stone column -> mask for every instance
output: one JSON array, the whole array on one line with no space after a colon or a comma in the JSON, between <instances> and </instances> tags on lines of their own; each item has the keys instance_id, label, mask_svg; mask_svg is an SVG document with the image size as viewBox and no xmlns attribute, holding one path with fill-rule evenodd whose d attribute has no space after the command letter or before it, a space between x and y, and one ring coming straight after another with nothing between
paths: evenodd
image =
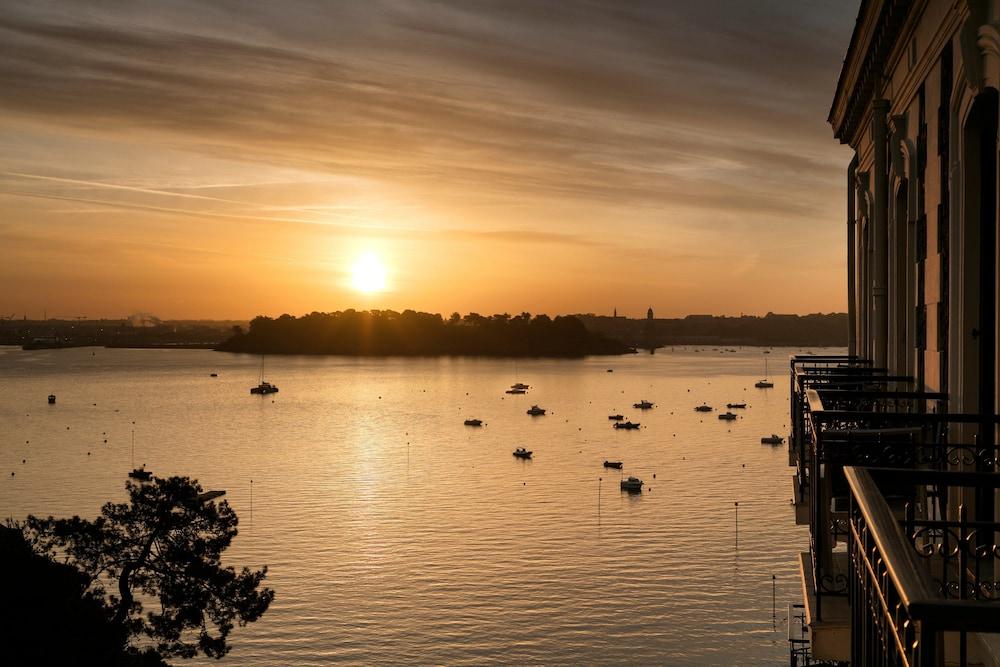
<instances>
[{"instance_id":1,"label":"stone column","mask_svg":"<svg viewBox=\"0 0 1000 667\"><path fill-rule=\"evenodd\" d=\"M847 177L847 248L848 252L847 261L848 320L848 354L853 355L858 354L857 337L857 301L856 278L858 270L856 258L856 172L859 160L856 153L848 168Z\"/></svg>"},{"instance_id":2,"label":"stone column","mask_svg":"<svg viewBox=\"0 0 1000 667\"><path fill-rule=\"evenodd\" d=\"M888 274L888 198L887 127L886 118L890 103L884 99L878 99L873 102L872 137L874 149L873 237L872 242L873 268L872 272L873 316L872 331L874 363L876 367L887 367L888 357L888 309L887 296Z\"/></svg>"}]
</instances>

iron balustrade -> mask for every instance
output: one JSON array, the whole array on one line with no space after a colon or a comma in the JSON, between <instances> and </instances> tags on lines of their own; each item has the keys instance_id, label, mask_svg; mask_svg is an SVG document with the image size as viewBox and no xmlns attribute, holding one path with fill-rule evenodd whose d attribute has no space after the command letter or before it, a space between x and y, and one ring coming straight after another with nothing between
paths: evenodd
<instances>
[{"instance_id":1,"label":"iron balustrade","mask_svg":"<svg viewBox=\"0 0 1000 667\"><path fill-rule=\"evenodd\" d=\"M979 441L978 433L992 433L1000 419L994 415L906 412L881 412L881 408L905 398L918 402L941 399L941 395L919 392L886 392L884 401L875 400L873 395L863 392L861 398L869 410L826 410L822 391L809 390L810 449L800 464L806 469L801 476L808 479L810 546L817 618L822 619L824 596L847 596L848 580L834 553L836 545L847 540L849 531L846 511L848 488L842 470L847 466L884 466L912 470L945 470L955 467L976 470L993 470L998 459L998 450L991 435ZM904 498L909 492L906 487L892 493L893 498Z\"/></svg>"},{"instance_id":2,"label":"iron balustrade","mask_svg":"<svg viewBox=\"0 0 1000 667\"><path fill-rule=\"evenodd\" d=\"M851 617L851 665L890 665L936 667L946 664L969 665L969 632L1000 632L1000 605L997 596L996 567L1000 554L995 537L1000 530L1000 522L978 519L962 503L951 511L939 501L971 495L966 492L1000 488L1000 475L988 473L889 469L848 466L843 470L850 489L848 558ZM885 491L894 493L903 488L911 491L903 518L895 516ZM929 503L924 493L933 488L938 502ZM992 516L992 505L986 514Z\"/></svg>"}]
</instances>

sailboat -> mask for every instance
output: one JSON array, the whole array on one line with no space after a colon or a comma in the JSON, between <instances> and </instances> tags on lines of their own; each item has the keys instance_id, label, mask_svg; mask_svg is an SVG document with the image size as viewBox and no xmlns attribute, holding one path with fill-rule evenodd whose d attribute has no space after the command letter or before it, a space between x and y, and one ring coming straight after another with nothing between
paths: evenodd
<instances>
[{"instance_id":1,"label":"sailboat","mask_svg":"<svg viewBox=\"0 0 1000 667\"><path fill-rule=\"evenodd\" d=\"M260 381L259 385L250 389L250 394L266 395L276 393L279 391L278 387L268 382L264 381L264 355L261 355Z\"/></svg>"},{"instance_id":2,"label":"sailboat","mask_svg":"<svg viewBox=\"0 0 1000 667\"><path fill-rule=\"evenodd\" d=\"M764 378L754 384L755 388L774 388L774 383L768 380L767 357L764 357Z\"/></svg>"},{"instance_id":3,"label":"sailboat","mask_svg":"<svg viewBox=\"0 0 1000 667\"><path fill-rule=\"evenodd\" d=\"M144 470L144 465L138 468L135 468L134 463L134 450L135 438L133 429L132 433L131 454L133 469L128 475L128 477L142 481L149 481L152 477L152 472Z\"/></svg>"}]
</instances>

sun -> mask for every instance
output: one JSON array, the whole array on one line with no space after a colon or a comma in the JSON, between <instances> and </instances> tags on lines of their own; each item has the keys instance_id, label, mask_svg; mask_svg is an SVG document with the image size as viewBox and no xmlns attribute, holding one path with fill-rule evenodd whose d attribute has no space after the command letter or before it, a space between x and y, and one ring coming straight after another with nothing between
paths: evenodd
<instances>
[{"instance_id":1,"label":"sun","mask_svg":"<svg viewBox=\"0 0 1000 667\"><path fill-rule=\"evenodd\" d=\"M373 293L385 291L387 284L387 272L385 266L374 253L365 253L354 262L351 269L351 284L354 289L366 293Z\"/></svg>"}]
</instances>

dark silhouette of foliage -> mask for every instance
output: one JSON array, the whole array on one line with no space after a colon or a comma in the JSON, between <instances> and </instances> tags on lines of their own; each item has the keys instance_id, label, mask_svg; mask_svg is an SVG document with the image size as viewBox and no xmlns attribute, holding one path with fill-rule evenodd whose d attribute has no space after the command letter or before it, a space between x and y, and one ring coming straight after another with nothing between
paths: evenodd
<instances>
[{"instance_id":1,"label":"dark silhouette of foliage","mask_svg":"<svg viewBox=\"0 0 1000 667\"><path fill-rule=\"evenodd\" d=\"M0 646L0 665L72 665L84 667L110 666L163 667L167 665L152 648L141 651L121 645L120 635L110 622L105 605L89 589L89 577L71 565L56 562L47 557L35 553L24 537L22 524L11 523L0 527L0 571L4 572L0 610L0 623L5 639Z\"/></svg>"},{"instance_id":2,"label":"dark silhouette of foliage","mask_svg":"<svg viewBox=\"0 0 1000 667\"><path fill-rule=\"evenodd\" d=\"M221 555L237 533L238 518L225 500L218 503L204 498L201 485L186 477L155 478L148 485L127 481L128 503L105 503L98 518L91 521L75 517L67 519L28 517L23 528L34 549L55 559L57 553L85 577L84 596L104 609L119 647L126 648L131 640L144 636L150 638L161 657L193 657L200 652L219 659L231 649L227 639L234 625L255 622L267 609L275 594L261 585L268 568L254 571L245 568L240 572L221 565ZM159 608L144 615L139 597L155 598Z\"/></svg>"},{"instance_id":3,"label":"dark silhouette of foliage","mask_svg":"<svg viewBox=\"0 0 1000 667\"><path fill-rule=\"evenodd\" d=\"M346 311L332 313L312 313L298 318L285 314L276 319L261 316L252 320L247 333L236 333L218 348L224 351L258 353L426 356L441 355L520 357L580 357L588 355L629 353L635 350L586 329L576 317L538 315L533 318L527 312L513 317L505 313L488 317L472 312L463 317L454 312L447 321L439 315L412 311Z\"/></svg>"},{"instance_id":4,"label":"dark silhouette of foliage","mask_svg":"<svg viewBox=\"0 0 1000 667\"><path fill-rule=\"evenodd\" d=\"M768 313L764 316L744 316L736 317L696 315L673 319L656 319L650 324L645 318L633 319L583 314L577 316L589 330L628 344L642 346L652 343L660 345L710 344L721 345L804 346L847 346L847 315L843 313L792 315Z\"/></svg>"}]
</instances>

